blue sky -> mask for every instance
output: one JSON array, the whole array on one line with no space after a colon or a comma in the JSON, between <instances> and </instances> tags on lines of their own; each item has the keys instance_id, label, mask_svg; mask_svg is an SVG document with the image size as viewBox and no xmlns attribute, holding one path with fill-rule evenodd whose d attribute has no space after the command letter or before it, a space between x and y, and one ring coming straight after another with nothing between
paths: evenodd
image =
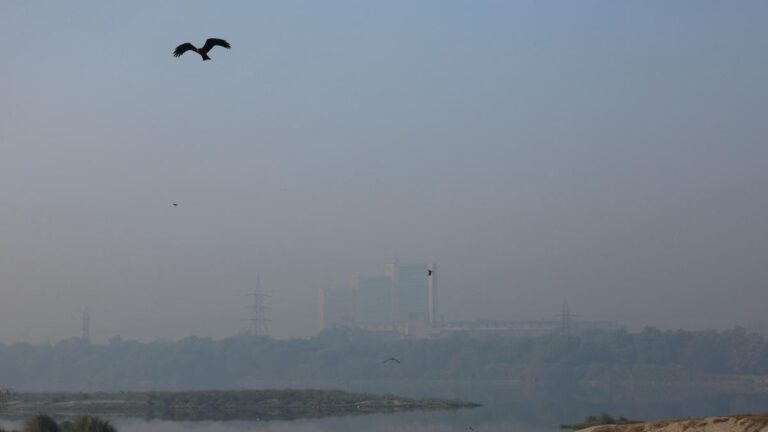
<instances>
[{"instance_id":1,"label":"blue sky","mask_svg":"<svg viewBox=\"0 0 768 432\"><path fill-rule=\"evenodd\" d=\"M757 1L310 2L5 2L0 3L0 36L5 43L0 82L0 341L57 339L78 334L80 309L89 304L96 339L230 335L247 325L243 298L257 272L272 292L273 329L278 336L304 336L316 331L317 288L345 286L350 273L378 274L395 252L405 261L439 261L441 270L441 309L447 319L527 319L553 316L566 298L579 316L666 327L724 327L764 320L768 219L766 156L768 3ZM193 54L172 58L173 47L187 41L197 44L214 35L231 41L232 50L214 49L205 63Z\"/></svg>"}]
</instances>

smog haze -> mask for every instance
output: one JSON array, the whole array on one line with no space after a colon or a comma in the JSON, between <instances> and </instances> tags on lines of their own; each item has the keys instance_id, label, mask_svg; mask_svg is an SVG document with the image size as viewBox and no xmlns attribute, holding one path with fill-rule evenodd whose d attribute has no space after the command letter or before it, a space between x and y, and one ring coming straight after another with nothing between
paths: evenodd
<instances>
[{"instance_id":1,"label":"smog haze","mask_svg":"<svg viewBox=\"0 0 768 432\"><path fill-rule=\"evenodd\" d=\"M271 335L281 338L310 336L318 330L318 289L348 287L351 274L379 275L396 254L403 262L437 262L440 266L440 314L446 320L553 318L566 300L574 314L585 319L613 320L632 328L723 328L765 321L768 244L768 79L768 3L759 1L419 2L39 2L0 2L0 39L4 40L0 89L0 342L58 340L80 335L82 309L89 308L93 341L104 342L115 335L144 341L199 336L225 337L248 327L249 307L257 273L266 292ZM171 52L180 43L202 44L208 36L225 38L233 48L215 48L206 63L193 53L175 59Z\"/></svg>"}]
</instances>

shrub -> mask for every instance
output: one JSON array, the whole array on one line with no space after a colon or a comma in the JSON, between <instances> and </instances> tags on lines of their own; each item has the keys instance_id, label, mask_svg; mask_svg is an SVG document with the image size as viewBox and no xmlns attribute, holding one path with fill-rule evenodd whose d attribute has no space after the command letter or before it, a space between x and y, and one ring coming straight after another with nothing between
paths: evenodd
<instances>
[{"instance_id":1,"label":"shrub","mask_svg":"<svg viewBox=\"0 0 768 432\"><path fill-rule=\"evenodd\" d=\"M94 416L84 415L80 415L75 417L70 421L63 423L61 428L61 432L116 432L116 430L108 421Z\"/></svg>"},{"instance_id":2,"label":"shrub","mask_svg":"<svg viewBox=\"0 0 768 432\"><path fill-rule=\"evenodd\" d=\"M50 416L40 414L29 418L24 422L22 429L23 432L61 432L57 424Z\"/></svg>"}]
</instances>

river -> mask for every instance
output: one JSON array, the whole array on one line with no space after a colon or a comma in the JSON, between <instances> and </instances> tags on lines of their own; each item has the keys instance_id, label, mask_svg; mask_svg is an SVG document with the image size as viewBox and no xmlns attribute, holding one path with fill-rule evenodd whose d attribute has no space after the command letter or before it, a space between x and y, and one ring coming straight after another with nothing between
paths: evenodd
<instances>
[{"instance_id":1,"label":"river","mask_svg":"<svg viewBox=\"0 0 768 432\"><path fill-rule=\"evenodd\" d=\"M559 430L559 424L578 422L590 414L608 413L615 416L621 415L634 419L678 418L753 412L768 412L768 393L729 389L714 389L694 385L670 386L664 385L579 387L551 385L537 387L504 383L406 384L358 383L335 386L344 390L390 393L406 396L424 396L458 398L484 404L480 408L446 411L410 412L282 421L228 421L204 422L151 420L132 418L116 418L110 419L120 432L179 432L183 431L234 432L255 431L330 432L377 431L398 432L467 431L469 427L476 431L554 432ZM19 421L0 419L0 426L10 430L19 427ZM321 387L334 387L327 384Z\"/></svg>"}]
</instances>

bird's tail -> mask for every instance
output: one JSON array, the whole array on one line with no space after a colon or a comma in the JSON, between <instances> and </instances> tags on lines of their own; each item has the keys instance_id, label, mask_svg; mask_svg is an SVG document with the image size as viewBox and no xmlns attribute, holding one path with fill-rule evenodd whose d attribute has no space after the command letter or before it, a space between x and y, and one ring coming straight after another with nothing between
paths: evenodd
<instances>
[{"instance_id":1,"label":"bird's tail","mask_svg":"<svg viewBox=\"0 0 768 432\"><path fill-rule=\"evenodd\" d=\"M205 54L202 54L203 61L210 60L212 59L206 54L208 53L203 53Z\"/></svg>"}]
</instances>

